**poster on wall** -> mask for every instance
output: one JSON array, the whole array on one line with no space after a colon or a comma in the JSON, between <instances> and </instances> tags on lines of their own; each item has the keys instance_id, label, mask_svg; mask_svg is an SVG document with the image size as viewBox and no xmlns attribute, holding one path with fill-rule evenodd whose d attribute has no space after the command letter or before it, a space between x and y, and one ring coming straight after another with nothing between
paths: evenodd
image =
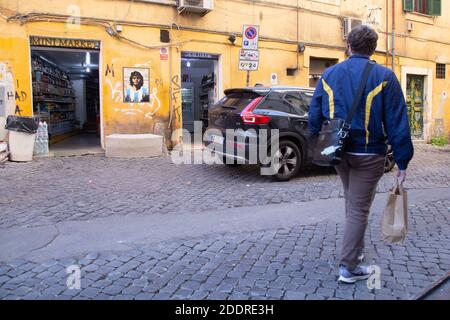
<instances>
[{"instance_id":1,"label":"poster on wall","mask_svg":"<svg viewBox=\"0 0 450 320\"><path fill-rule=\"evenodd\" d=\"M149 94L150 90L149 86L150 80L150 72L148 68L125 67L123 68L124 90L124 102L129 103L137 103L148 102L150 101Z\"/></svg>"}]
</instances>

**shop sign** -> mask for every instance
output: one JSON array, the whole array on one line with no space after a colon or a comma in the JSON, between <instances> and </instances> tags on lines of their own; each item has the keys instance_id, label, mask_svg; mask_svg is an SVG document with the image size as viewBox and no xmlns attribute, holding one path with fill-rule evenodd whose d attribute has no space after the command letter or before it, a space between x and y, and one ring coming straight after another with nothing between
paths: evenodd
<instances>
[{"instance_id":1,"label":"shop sign","mask_svg":"<svg viewBox=\"0 0 450 320\"><path fill-rule=\"evenodd\" d=\"M60 38L46 37L30 36L30 45L33 46L59 47L68 48L91 49L96 49L96 50L100 49L100 41L96 40L76 39Z\"/></svg>"},{"instance_id":2,"label":"shop sign","mask_svg":"<svg viewBox=\"0 0 450 320\"><path fill-rule=\"evenodd\" d=\"M213 55L208 53L196 52L183 52L182 54L182 58L196 58L213 59L217 59L217 55Z\"/></svg>"}]
</instances>

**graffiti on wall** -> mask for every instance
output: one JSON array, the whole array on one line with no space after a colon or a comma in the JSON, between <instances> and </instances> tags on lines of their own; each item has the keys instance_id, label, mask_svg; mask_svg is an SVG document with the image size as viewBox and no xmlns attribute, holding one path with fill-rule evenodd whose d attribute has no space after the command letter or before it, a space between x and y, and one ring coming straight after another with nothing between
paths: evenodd
<instances>
[{"instance_id":1,"label":"graffiti on wall","mask_svg":"<svg viewBox=\"0 0 450 320\"><path fill-rule=\"evenodd\" d=\"M163 81L162 79L155 79L154 82L156 87L163 87L164 82Z\"/></svg>"},{"instance_id":2,"label":"graffiti on wall","mask_svg":"<svg viewBox=\"0 0 450 320\"><path fill-rule=\"evenodd\" d=\"M179 83L179 75L174 75L171 80L172 88L171 93L172 103L171 118L170 123L174 118L177 122L181 122L182 107L181 104L181 98L179 99L180 94L181 96L181 87Z\"/></svg>"},{"instance_id":3,"label":"graffiti on wall","mask_svg":"<svg viewBox=\"0 0 450 320\"><path fill-rule=\"evenodd\" d=\"M116 80L115 77L114 64L107 64L105 74L105 81L109 87L111 95L111 99L115 102L119 102L122 101L123 95L122 97L121 82Z\"/></svg>"},{"instance_id":4,"label":"graffiti on wall","mask_svg":"<svg viewBox=\"0 0 450 320\"><path fill-rule=\"evenodd\" d=\"M3 140L6 136L7 132L4 128L7 116L12 115L25 116L25 105L29 96L26 90L20 86L24 82L14 78L11 65L7 62L0 62L0 140Z\"/></svg>"},{"instance_id":5,"label":"graffiti on wall","mask_svg":"<svg viewBox=\"0 0 450 320\"><path fill-rule=\"evenodd\" d=\"M21 88L19 80L14 81L14 78L9 66L5 62L0 62L0 85L5 96L1 98L5 99L2 104L4 109L1 114L7 115L12 114L19 115L23 115L24 110L23 105L27 99L28 95L26 91Z\"/></svg>"},{"instance_id":6,"label":"graffiti on wall","mask_svg":"<svg viewBox=\"0 0 450 320\"><path fill-rule=\"evenodd\" d=\"M20 89L20 84L19 80L16 80L16 85L17 83L15 94L16 107L15 108L15 115L22 115L23 109L24 108L21 108L22 103L27 99L27 94L25 91L21 90Z\"/></svg>"}]
</instances>

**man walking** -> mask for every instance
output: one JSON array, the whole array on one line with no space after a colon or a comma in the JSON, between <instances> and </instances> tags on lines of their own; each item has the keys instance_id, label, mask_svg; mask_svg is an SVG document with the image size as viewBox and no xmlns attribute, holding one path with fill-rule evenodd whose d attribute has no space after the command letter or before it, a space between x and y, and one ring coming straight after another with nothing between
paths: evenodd
<instances>
[{"instance_id":1,"label":"man walking","mask_svg":"<svg viewBox=\"0 0 450 320\"><path fill-rule=\"evenodd\" d=\"M397 178L399 183L403 183L406 177L406 169L414 153L411 138L406 105L400 85L394 73L389 69L376 64L368 77L363 97L353 118L348 141L341 163L335 167L343 184L345 200L345 227L341 254L340 258L339 281L350 283L369 278L368 268L360 264L363 259L364 237L371 205L373 201L377 185L384 172L384 167L387 148L387 140L392 147L394 158L398 166ZM318 134L325 119L341 118L345 119L352 105L353 100L362 78L362 74L377 46L378 34L368 26L359 26L351 31L347 39L350 58L326 70L316 88L309 112L309 124L312 134Z\"/></svg>"}]
</instances>

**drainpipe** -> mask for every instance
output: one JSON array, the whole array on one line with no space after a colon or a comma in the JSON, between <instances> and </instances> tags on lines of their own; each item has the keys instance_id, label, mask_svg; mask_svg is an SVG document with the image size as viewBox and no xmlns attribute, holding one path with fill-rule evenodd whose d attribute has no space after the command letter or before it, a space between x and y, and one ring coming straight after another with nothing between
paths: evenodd
<instances>
[{"instance_id":1,"label":"drainpipe","mask_svg":"<svg viewBox=\"0 0 450 320\"><path fill-rule=\"evenodd\" d=\"M395 27L396 29L395 22L395 0L392 0L392 70L395 74Z\"/></svg>"},{"instance_id":2,"label":"drainpipe","mask_svg":"<svg viewBox=\"0 0 450 320\"><path fill-rule=\"evenodd\" d=\"M389 65L389 61L388 63L389 55L389 0L386 0L386 61L385 63L387 68Z\"/></svg>"}]
</instances>

